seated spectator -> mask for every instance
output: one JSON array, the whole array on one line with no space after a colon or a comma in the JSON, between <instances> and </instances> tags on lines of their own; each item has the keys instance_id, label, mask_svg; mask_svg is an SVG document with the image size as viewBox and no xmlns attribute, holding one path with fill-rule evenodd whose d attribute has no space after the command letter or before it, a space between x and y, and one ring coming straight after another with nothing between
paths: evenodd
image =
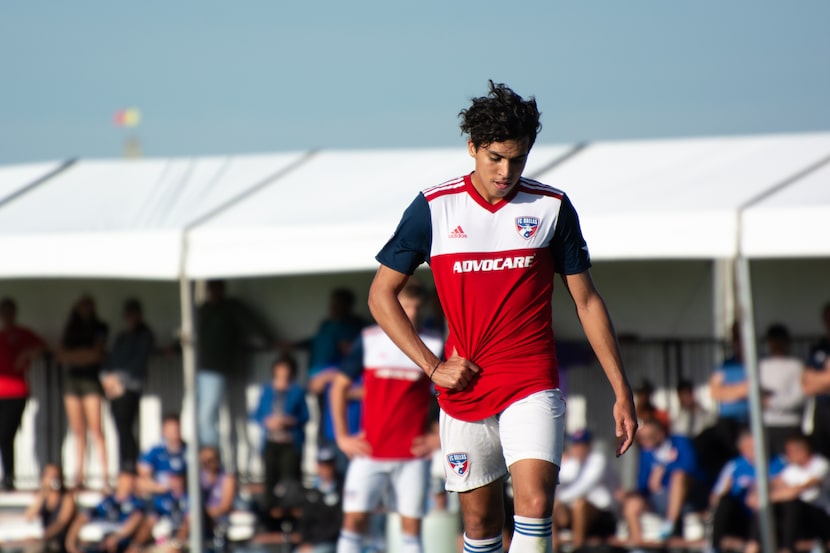
<instances>
[{"instance_id":1,"label":"seated spectator","mask_svg":"<svg viewBox=\"0 0 830 553\"><path fill-rule=\"evenodd\" d=\"M692 438L696 437L715 422L715 417L700 405L695 398L693 382L684 379L679 382L676 389L678 401L678 410L671 422L671 430L672 434Z\"/></svg>"},{"instance_id":2,"label":"seated spectator","mask_svg":"<svg viewBox=\"0 0 830 553\"><path fill-rule=\"evenodd\" d=\"M130 549L136 551L156 537L158 546L156 552L179 551L187 543L190 523L189 516L189 499L187 494L185 473L176 471L168 472L167 480L168 490L155 496L138 531Z\"/></svg>"},{"instance_id":3,"label":"seated spectator","mask_svg":"<svg viewBox=\"0 0 830 553\"><path fill-rule=\"evenodd\" d=\"M706 504L708 490L700 483L703 479L703 475L698 466L695 452L690 440L682 436L669 435L665 427L655 420L646 422L636 435L641 449L637 492L626 497L623 507L623 513L628 526L630 540L636 544L642 543L642 532L641 515L647 511L653 511L664 519L660 532L659 538L664 541L678 533L682 513L703 509Z\"/></svg>"},{"instance_id":4,"label":"seated spectator","mask_svg":"<svg viewBox=\"0 0 830 553\"><path fill-rule=\"evenodd\" d=\"M668 413L664 410L657 408L653 401L653 395L655 391L653 383L649 379L644 379L641 384L634 392L636 412L638 420L641 425L645 422L655 420L659 422L665 427L669 428L669 418Z\"/></svg>"},{"instance_id":5,"label":"seated spectator","mask_svg":"<svg viewBox=\"0 0 830 553\"><path fill-rule=\"evenodd\" d=\"M139 483L139 489L142 496L146 496L163 493L169 489L168 480L171 473L186 472L186 445L182 439L179 415L173 414L168 414L163 417L162 424L162 443L152 448L141 456L138 463Z\"/></svg>"},{"instance_id":6,"label":"seated spectator","mask_svg":"<svg viewBox=\"0 0 830 553\"><path fill-rule=\"evenodd\" d=\"M28 522L39 517L43 530L42 537L35 542L28 545L25 553L45 553L60 552L65 550L64 545L66 534L75 512L75 503L73 494L66 491L63 480L61 469L57 464L51 463L44 466L41 476L40 487L34 501L29 507L24 516Z\"/></svg>"},{"instance_id":7,"label":"seated spectator","mask_svg":"<svg viewBox=\"0 0 830 553\"><path fill-rule=\"evenodd\" d=\"M302 451L305 440L305 424L310 420L304 389L295 382L297 366L292 356L284 355L273 364L272 373L272 380L263 386L258 405L252 417L261 425L263 436L263 457L265 472L265 498L273 499L273 491L277 483L288 480L300 481L302 477L301 471ZM271 504L266 504L266 508L270 508Z\"/></svg>"},{"instance_id":8,"label":"seated spectator","mask_svg":"<svg viewBox=\"0 0 830 553\"><path fill-rule=\"evenodd\" d=\"M215 539L224 540L230 514L233 509L237 491L237 480L234 474L226 472L222 467L218 449L212 446L201 447L199 458L200 466L200 481L203 492L203 500L205 507L205 516L206 520L205 533Z\"/></svg>"},{"instance_id":9,"label":"seated spectator","mask_svg":"<svg viewBox=\"0 0 830 553\"><path fill-rule=\"evenodd\" d=\"M298 531L300 546L298 550L302 553L334 553L339 535L342 522L342 495L343 481L336 469L335 462L335 452L330 448L323 448L318 451L317 460L317 473L310 489L306 490L301 516L298 525Z\"/></svg>"},{"instance_id":10,"label":"seated spectator","mask_svg":"<svg viewBox=\"0 0 830 553\"><path fill-rule=\"evenodd\" d=\"M710 503L714 510L712 526L712 551L717 552L723 550L743 550L746 542L750 537L750 529L754 514L747 502L749 496L754 493L756 476L754 446L754 440L749 429L744 427L739 434L738 443L739 456L727 463L724 467L713 489ZM781 457L776 457L769 463L769 475L774 478L785 467Z\"/></svg>"},{"instance_id":11,"label":"seated spectator","mask_svg":"<svg viewBox=\"0 0 830 553\"><path fill-rule=\"evenodd\" d=\"M69 528L65 544L68 553L91 553L95 552L106 553L124 552L129 547L144 518L144 503L134 495L135 478L132 473L121 471L119 475L114 493L108 495L94 508L88 512L80 513ZM81 529L88 524L103 538L97 543L81 545Z\"/></svg>"},{"instance_id":12,"label":"seated spectator","mask_svg":"<svg viewBox=\"0 0 830 553\"><path fill-rule=\"evenodd\" d=\"M827 459L813 452L809 439L801 434L794 434L785 440L785 458L786 464L779 474L772 480L770 488L770 499L773 503L779 552L793 553L798 540L820 539L822 544L826 544L830 538L830 516L827 511L830 506L830 464ZM754 540L746 550L748 552L759 550L757 525L753 532ZM757 504L757 496L750 500L750 504Z\"/></svg>"},{"instance_id":13,"label":"seated spectator","mask_svg":"<svg viewBox=\"0 0 830 553\"><path fill-rule=\"evenodd\" d=\"M618 487L618 480L605 455L593 450L591 433L587 430L580 430L571 435L569 446L561 464L553 514L554 540L558 529L570 528L572 533L572 544L574 548L583 547L588 536L608 537L614 534L616 527L616 519L614 512L616 505L615 497Z\"/></svg>"},{"instance_id":14,"label":"seated spectator","mask_svg":"<svg viewBox=\"0 0 830 553\"><path fill-rule=\"evenodd\" d=\"M785 326L776 323L767 330L766 339L769 355L760 360L758 367L760 383L763 395L763 420L767 435L767 444L770 452L775 455L784 453L784 444L788 436L800 432L805 402L802 381L804 366L801 360L790 354L790 334Z\"/></svg>"}]
</instances>

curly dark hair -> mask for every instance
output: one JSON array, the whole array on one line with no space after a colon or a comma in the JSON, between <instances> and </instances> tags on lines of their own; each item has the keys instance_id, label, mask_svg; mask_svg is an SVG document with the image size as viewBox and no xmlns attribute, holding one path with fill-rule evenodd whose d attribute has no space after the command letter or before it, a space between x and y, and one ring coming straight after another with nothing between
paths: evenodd
<instances>
[{"instance_id":1,"label":"curly dark hair","mask_svg":"<svg viewBox=\"0 0 830 553\"><path fill-rule=\"evenodd\" d=\"M529 148L533 146L537 135L541 131L540 114L534 97L525 100L504 84L489 80L489 94L485 97L473 98L471 106L458 114L462 120L460 126L462 133L467 134L476 148L498 142L527 140Z\"/></svg>"}]
</instances>

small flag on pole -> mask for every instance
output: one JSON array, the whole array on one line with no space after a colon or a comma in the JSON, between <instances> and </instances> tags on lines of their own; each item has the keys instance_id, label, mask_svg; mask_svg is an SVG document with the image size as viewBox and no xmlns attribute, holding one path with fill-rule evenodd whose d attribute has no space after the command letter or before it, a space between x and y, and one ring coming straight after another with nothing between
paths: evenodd
<instances>
[{"instance_id":1,"label":"small flag on pole","mask_svg":"<svg viewBox=\"0 0 830 553\"><path fill-rule=\"evenodd\" d=\"M141 113L139 109L134 107L130 107L117 111L114 116L114 123L116 126L129 128L138 126L141 120Z\"/></svg>"}]
</instances>

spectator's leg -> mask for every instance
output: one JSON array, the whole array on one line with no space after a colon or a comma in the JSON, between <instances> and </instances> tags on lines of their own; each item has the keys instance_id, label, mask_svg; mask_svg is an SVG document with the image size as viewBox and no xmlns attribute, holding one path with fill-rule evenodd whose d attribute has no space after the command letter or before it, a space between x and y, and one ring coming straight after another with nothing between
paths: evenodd
<instances>
[{"instance_id":1,"label":"spectator's leg","mask_svg":"<svg viewBox=\"0 0 830 553\"><path fill-rule=\"evenodd\" d=\"M197 409L199 446L207 446L220 447L220 438L218 430L219 422L219 411L222 403L222 399L225 392L224 377L216 371L200 370L197 374Z\"/></svg>"},{"instance_id":2,"label":"spectator's leg","mask_svg":"<svg viewBox=\"0 0 830 553\"><path fill-rule=\"evenodd\" d=\"M130 471L135 469L137 459L139 454L137 441L134 430L135 422L138 412L140 396L137 392L127 390L120 397L110 400L110 407L118 435L119 469Z\"/></svg>"},{"instance_id":3,"label":"spectator's leg","mask_svg":"<svg viewBox=\"0 0 830 553\"><path fill-rule=\"evenodd\" d=\"M819 398L816 402L814 417L814 421L812 439L813 445L816 451L826 458L830 458L830 401L824 398Z\"/></svg>"},{"instance_id":4,"label":"spectator's leg","mask_svg":"<svg viewBox=\"0 0 830 553\"><path fill-rule=\"evenodd\" d=\"M263 452L264 476L264 481L263 504L267 512L274 506L274 489L277 483L280 479L280 470L278 444L267 440Z\"/></svg>"},{"instance_id":5,"label":"spectator's leg","mask_svg":"<svg viewBox=\"0 0 830 553\"><path fill-rule=\"evenodd\" d=\"M679 470L672 473L669 480L668 491L668 502L666 514L666 520L672 523L676 526L682 514L683 506L688 495L690 480L689 476L684 472Z\"/></svg>"},{"instance_id":6,"label":"spectator's leg","mask_svg":"<svg viewBox=\"0 0 830 553\"><path fill-rule=\"evenodd\" d=\"M712 525L712 546L715 550L719 550L722 546L722 541L728 537L735 537L744 540L748 537L748 517L741 501L729 495L724 495L719 501L714 513Z\"/></svg>"},{"instance_id":7,"label":"spectator's leg","mask_svg":"<svg viewBox=\"0 0 830 553\"><path fill-rule=\"evenodd\" d=\"M14 446L15 436L19 427L25 407L26 398L11 398L9 399L0 399L0 454L2 458L3 477L2 484L2 488L8 490L13 488L15 471Z\"/></svg>"},{"instance_id":8,"label":"spectator's leg","mask_svg":"<svg viewBox=\"0 0 830 553\"><path fill-rule=\"evenodd\" d=\"M76 447L76 474L74 483L76 487L82 487L84 480L84 466L87 443L86 430L86 424L81 397L74 395L65 395L64 402L68 425L74 439Z\"/></svg>"},{"instance_id":9,"label":"spectator's leg","mask_svg":"<svg viewBox=\"0 0 830 553\"><path fill-rule=\"evenodd\" d=\"M589 525L598 517L599 511L584 498L579 498L574 503L572 507L572 522L573 544L574 548L578 548L584 545L587 537Z\"/></svg>"},{"instance_id":10,"label":"spectator's leg","mask_svg":"<svg viewBox=\"0 0 830 553\"><path fill-rule=\"evenodd\" d=\"M103 433L101 415L101 396L98 394L87 394L82 397L82 406L86 422L94 444L98 452L101 465L101 475L104 488L108 489L109 485L107 456L106 445Z\"/></svg>"},{"instance_id":11,"label":"spectator's leg","mask_svg":"<svg viewBox=\"0 0 830 553\"><path fill-rule=\"evenodd\" d=\"M780 552L793 552L796 543L799 538L806 513L800 501L796 500L777 504L778 517L776 521L778 525L778 531L780 538L778 545Z\"/></svg>"},{"instance_id":12,"label":"spectator's leg","mask_svg":"<svg viewBox=\"0 0 830 553\"><path fill-rule=\"evenodd\" d=\"M638 544L642 543L642 530L641 517L646 511L646 502L644 498L637 494L631 494L625 500L623 504L623 515L628 527L629 533L629 540L631 543Z\"/></svg>"},{"instance_id":13,"label":"spectator's leg","mask_svg":"<svg viewBox=\"0 0 830 553\"><path fill-rule=\"evenodd\" d=\"M571 512L569 507L563 503L557 501L554 505L553 514L553 523L552 534L553 550L558 551L558 531L562 529L571 527Z\"/></svg>"}]
</instances>

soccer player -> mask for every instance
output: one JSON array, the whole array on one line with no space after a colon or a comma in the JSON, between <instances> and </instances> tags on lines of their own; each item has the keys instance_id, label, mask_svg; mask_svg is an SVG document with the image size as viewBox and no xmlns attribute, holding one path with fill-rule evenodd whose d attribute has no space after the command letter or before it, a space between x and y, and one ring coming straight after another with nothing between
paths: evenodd
<instances>
[{"instance_id":1,"label":"soccer player","mask_svg":"<svg viewBox=\"0 0 830 553\"><path fill-rule=\"evenodd\" d=\"M509 468L514 488L515 528L511 552L545 551L551 549L551 514L564 437L564 398L559 390L551 305L555 272L559 273L576 306L577 315L613 389L618 455L630 449L637 426L631 389L625 375L613 327L605 305L589 274L590 260L574 208L564 192L521 176L540 126L535 99L524 100L505 85L491 83L489 96L473 99L471 107L461 112L461 130L469 135L468 150L476 168L472 173L423 190L408 207L395 233L377 256L380 265L370 289L369 306L380 327L433 381L439 394L441 446L446 459L447 490L459 492L465 531L465 551L487 553L502 551L502 480ZM397 298L413 271L426 260L430 263L449 329L445 362L422 341Z\"/></svg>"},{"instance_id":2,"label":"soccer player","mask_svg":"<svg viewBox=\"0 0 830 553\"><path fill-rule=\"evenodd\" d=\"M428 444L429 410L432 399L431 386L427 377L392 341L378 326L372 326L363 330L334 380L331 391L332 415L338 447L351 458L346 477L343 510L343 526L337 546L338 553L357 553L361 551L362 539L368 528L370 515L389 491L394 490L396 509L401 518L405 553L420 553L422 549L420 537L427 487L429 456L438 446L436 438L431 449ZM349 436L346 418L347 391L360 375L364 375L363 432L357 435ZM424 288L413 279L401 289L397 297L412 328L418 327L418 313L426 294ZM440 355L443 344L440 336L422 331L418 336L434 355Z\"/></svg>"}]
</instances>

